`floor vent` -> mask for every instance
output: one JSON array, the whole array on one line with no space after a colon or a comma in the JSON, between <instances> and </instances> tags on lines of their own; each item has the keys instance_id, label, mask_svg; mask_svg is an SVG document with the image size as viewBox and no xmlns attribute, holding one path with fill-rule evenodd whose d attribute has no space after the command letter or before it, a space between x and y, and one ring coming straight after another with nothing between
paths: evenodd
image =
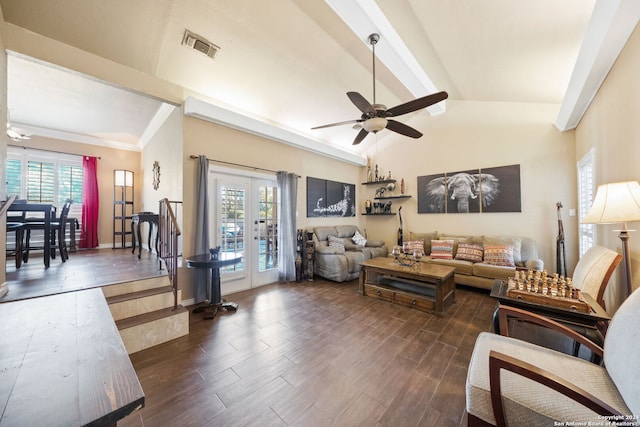
<instances>
[{"instance_id":1,"label":"floor vent","mask_svg":"<svg viewBox=\"0 0 640 427\"><path fill-rule=\"evenodd\" d=\"M185 29L185 33L183 39L182 44L188 47L206 55L213 59L217 53L220 49L219 47L200 36L189 31Z\"/></svg>"}]
</instances>

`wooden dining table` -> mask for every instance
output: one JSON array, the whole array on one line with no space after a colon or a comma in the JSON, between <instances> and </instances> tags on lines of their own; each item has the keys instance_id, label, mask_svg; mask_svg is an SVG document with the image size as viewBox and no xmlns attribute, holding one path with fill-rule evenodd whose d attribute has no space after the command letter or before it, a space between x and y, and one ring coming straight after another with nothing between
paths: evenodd
<instances>
[{"instance_id":1,"label":"wooden dining table","mask_svg":"<svg viewBox=\"0 0 640 427\"><path fill-rule=\"evenodd\" d=\"M44 224L44 232L43 236L44 244L44 256L43 256L45 268L49 268L50 264L51 240L50 241L51 222L54 217L52 214L54 206L50 203L14 203L8 207L8 212L35 213L42 213L42 220Z\"/></svg>"}]
</instances>

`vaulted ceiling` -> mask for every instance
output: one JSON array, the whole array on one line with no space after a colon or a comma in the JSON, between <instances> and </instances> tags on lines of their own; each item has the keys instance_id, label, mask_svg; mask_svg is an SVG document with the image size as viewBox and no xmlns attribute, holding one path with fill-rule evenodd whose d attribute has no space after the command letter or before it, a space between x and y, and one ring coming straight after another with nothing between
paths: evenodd
<instances>
[{"instance_id":1,"label":"vaulted ceiling","mask_svg":"<svg viewBox=\"0 0 640 427\"><path fill-rule=\"evenodd\" d=\"M231 0L0 0L4 21L183 87L231 110L275 124L314 139L349 150L356 133L349 125L311 131L312 126L358 118L359 112L346 96L346 91L358 91L372 102L372 75L371 52L365 34L379 31L376 100L390 107L437 90L448 91L450 101L497 101L562 104L594 7L596 0L547 0L525 1L501 0L343 0ZM41 134L47 130L81 136L122 146L139 145L145 129L163 103L59 68L49 66L10 54L8 78L8 104L12 122ZM185 28L221 47L214 60L182 44ZM404 63L411 76L397 67ZM424 110L414 114L430 114ZM343 10L346 3L352 10Z\"/></svg>"}]
</instances>

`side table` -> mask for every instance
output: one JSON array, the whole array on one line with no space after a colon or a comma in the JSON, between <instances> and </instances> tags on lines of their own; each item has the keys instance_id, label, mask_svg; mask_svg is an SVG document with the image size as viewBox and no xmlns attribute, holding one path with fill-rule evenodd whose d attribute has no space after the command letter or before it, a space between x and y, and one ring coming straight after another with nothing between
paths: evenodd
<instances>
[{"instance_id":1,"label":"side table","mask_svg":"<svg viewBox=\"0 0 640 427\"><path fill-rule=\"evenodd\" d=\"M591 308L591 312L586 313L563 308L526 301L508 296L508 282L497 279L494 283L490 296L497 299L500 304L524 309L543 316L550 318L574 330L599 345L603 345L604 339L598 328L599 322L607 322L612 319L608 314L595 300L592 296L586 293L582 293L584 300L588 303ZM498 306L493 317L494 332L499 333ZM573 354L576 355L580 346L574 344Z\"/></svg>"},{"instance_id":2,"label":"side table","mask_svg":"<svg viewBox=\"0 0 640 427\"><path fill-rule=\"evenodd\" d=\"M136 237L137 235L138 251L138 258L141 258L142 245L141 236L141 223L145 222L149 223L148 246L150 252L152 252L151 239L154 227L158 230L158 214L151 212L140 212L132 215L131 229L132 235L132 253L135 253L136 245ZM156 233L155 246L156 254L159 254L157 232Z\"/></svg>"},{"instance_id":3,"label":"side table","mask_svg":"<svg viewBox=\"0 0 640 427\"><path fill-rule=\"evenodd\" d=\"M220 258L220 246L211 249L209 254L196 255L186 259L186 266L189 268L211 269L211 279L210 288L211 301L206 305L201 306L193 310L193 313L205 313L205 319L213 319L219 310L237 311L238 304L231 302L227 302L222 299L220 285L220 268L226 266L237 264L242 260L242 256L231 253L229 257L224 256Z\"/></svg>"}]
</instances>

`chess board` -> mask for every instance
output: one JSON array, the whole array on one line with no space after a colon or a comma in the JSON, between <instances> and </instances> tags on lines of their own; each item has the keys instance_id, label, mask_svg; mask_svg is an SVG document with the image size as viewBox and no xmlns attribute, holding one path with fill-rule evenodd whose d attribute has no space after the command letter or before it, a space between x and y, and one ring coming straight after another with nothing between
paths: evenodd
<instances>
[{"instance_id":1,"label":"chess board","mask_svg":"<svg viewBox=\"0 0 640 427\"><path fill-rule=\"evenodd\" d=\"M585 313L591 313L591 306L586 302L579 290L571 286L571 280L563 278L554 280L546 275L542 275L542 279L533 280L532 276L521 275L508 279L507 297L513 298L532 303Z\"/></svg>"}]
</instances>

